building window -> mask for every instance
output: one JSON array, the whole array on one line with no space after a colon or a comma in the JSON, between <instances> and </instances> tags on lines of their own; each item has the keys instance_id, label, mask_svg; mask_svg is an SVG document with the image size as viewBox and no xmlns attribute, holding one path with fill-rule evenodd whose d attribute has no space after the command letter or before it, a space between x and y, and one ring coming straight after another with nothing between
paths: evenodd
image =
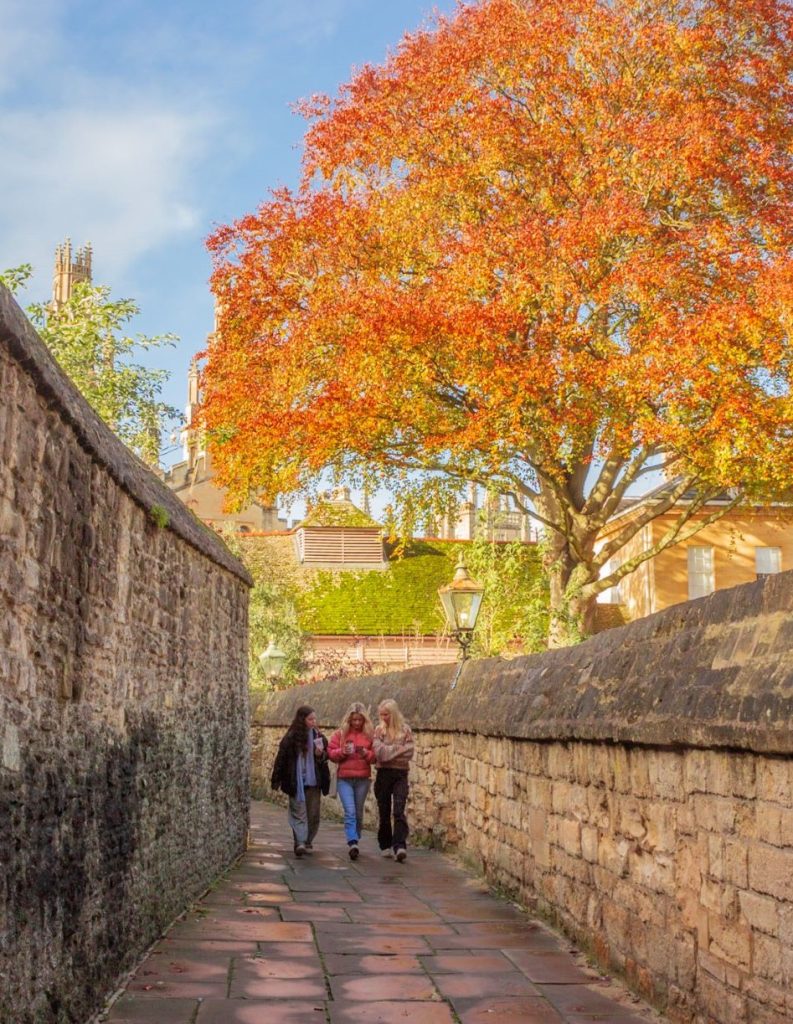
<instances>
[{"instance_id":1,"label":"building window","mask_svg":"<svg viewBox=\"0 0 793 1024\"><path fill-rule=\"evenodd\" d=\"M607 604L618 605L622 604L621 585L622 580L620 580L597 596L597 602L601 604ZM600 570L600 578L607 577L618 568L620 564L619 560L615 558L610 558Z\"/></svg>"},{"instance_id":2,"label":"building window","mask_svg":"<svg viewBox=\"0 0 793 1024\"><path fill-rule=\"evenodd\" d=\"M713 565L713 547L693 546L687 548L688 566L688 595L689 599L699 598L712 593L715 589Z\"/></svg>"},{"instance_id":3,"label":"building window","mask_svg":"<svg viewBox=\"0 0 793 1024\"><path fill-rule=\"evenodd\" d=\"M762 575L775 574L781 572L781 549L778 547L755 547L755 566L757 576Z\"/></svg>"}]
</instances>

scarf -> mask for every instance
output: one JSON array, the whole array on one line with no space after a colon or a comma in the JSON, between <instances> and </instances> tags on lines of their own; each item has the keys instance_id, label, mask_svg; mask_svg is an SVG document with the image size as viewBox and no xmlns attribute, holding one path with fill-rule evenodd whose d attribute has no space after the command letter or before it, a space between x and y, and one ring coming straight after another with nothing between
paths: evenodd
<instances>
[{"instance_id":1,"label":"scarf","mask_svg":"<svg viewBox=\"0 0 793 1024\"><path fill-rule=\"evenodd\" d=\"M306 749L301 751L298 755L296 770L296 779L297 787L296 798L298 802L305 802L305 787L317 786L316 769L314 755L314 740L316 736L315 730L312 728L308 730L308 737Z\"/></svg>"}]
</instances>

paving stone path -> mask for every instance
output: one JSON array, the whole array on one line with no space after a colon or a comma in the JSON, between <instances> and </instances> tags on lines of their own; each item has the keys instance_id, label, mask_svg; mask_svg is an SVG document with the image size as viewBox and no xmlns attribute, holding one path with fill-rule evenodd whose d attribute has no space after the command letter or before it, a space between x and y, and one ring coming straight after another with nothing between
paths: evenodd
<instances>
[{"instance_id":1,"label":"paving stone path","mask_svg":"<svg viewBox=\"0 0 793 1024\"><path fill-rule=\"evenodd\" d=\"M323 821L314 854L295 859L283 809L259 802L252 807L251 847L236 867L170 929L142 963L106 1017L113 1024L459 1024L645 1024L658 1018L608 979L602 978L571 950L570 944L508 903L489 894L487 887L448 857L412 847L405 865L382 859L369 832L362 841L360 859L349 861L341 826Z\"/></svg>"}]
</instances>

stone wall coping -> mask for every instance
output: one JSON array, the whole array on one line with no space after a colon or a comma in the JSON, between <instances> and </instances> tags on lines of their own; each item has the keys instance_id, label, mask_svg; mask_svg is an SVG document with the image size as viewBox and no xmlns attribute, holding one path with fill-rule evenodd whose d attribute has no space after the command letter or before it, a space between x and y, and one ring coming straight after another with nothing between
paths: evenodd
<instances>
[{"instance_id":1,"label":"stone wall coping","mask_svg":"<svg viewBox=\"0 0 793 1024\"><path fill-rule=\"evenodd\" d=\"M35 383L38 392L72 429L82 447L92 455L131 498L148 512L157 506L168 514L167 527L213 562L236 576L248 586L254 585L250 575L217 534L202 523L183 503L106 425L59 366L32 326L8 289L0 284L0 340Z\"/></svg>"},{"instance_id":2,"label":"stone wall coping","mask_svg":"<svg viewBox=\"0 0 793 1024\"><path fill-rule=\"evenodd\" d=\"M323 727L336 727L349 703L360 699L375 711L378 701L394 696L414 728L421 730L463 732L540 741L588 741L666 747L721 748L771 754L793 754L793 570L674 606L622 627L604 632L576 646L508 660L493 658L468 662L454 691L450 687L455 666L429 666L378 676L319 683L269 695L255 710L254 725L285 727L301 702L314 706Z\"/></svg>"}]
</instances>

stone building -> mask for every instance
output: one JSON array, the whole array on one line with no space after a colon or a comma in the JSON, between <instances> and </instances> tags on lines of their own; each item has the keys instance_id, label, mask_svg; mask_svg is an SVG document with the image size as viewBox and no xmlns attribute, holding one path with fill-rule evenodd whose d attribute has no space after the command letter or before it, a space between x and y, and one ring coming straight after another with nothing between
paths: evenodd
<instances>
[{"instance_id":1,"label":"stone building","mask_svg":"<svg viewBox=\"0 0 793 1024\"><path fill-rule=\"evenodd\" d=\"M445 517L440 523L434 524L430 531L445 540L472 540L484 530L487 539L504 542L519 541L537 541L537 533L529 515L519 510L508 495L480 494L480 488L474 483L469 483L466 500L461 502L455 515Z\"/></svg>"},{"instance_id":2,"label":"stone building","mask_svg":"<svg viewBox=\"0 0 793 1024\"><path fill-rule=\"evenodd\" d=\"M619 607L623 621L632 621L676 604L793 568L793 505L781 503L762 505L742 504L732 509L684 542L673 545L642 564L614 587L599 596L599 604ZM685 495L677 506L647 523L603 570L605 576L619 565L657 543L676 521L687 500ZM608 525L601 538L604 542L624 525L626 520L640 515L649 502L658 500L677 481L666 481L658 487L626 504ZM704 520L732 500L726 493L713 500L693 516L693 521Z\"/></svg>"},{"instance_id":3,"label":"stone building","mask_svg":"<svg viewBox=\"0 0 793 1024\"><path fill-rule=\"evenodd\" d=\"M198 364L195 359L191 362L188 374L188 400L185 409L185 426L182 432L183 459L163 472L162 479L198 518L215 529L229 525L241 533L281 530L287 527L286 521L278 518L278 508L253 501L238 512L230 512L225 509L227 491L215 482L211 456L204 443L203 434L197 423L197 412L200 402L200 385Z\"/></svg>"},{"instance_id":4,"label":"stone building","mask_svg":"<svg viewBox=\"0 0 793 1024\"><path fill-rule=\"evenodd\" d=\"M58 246L55 251L52 300L53 307L59 308L67 302L71 296L75 285L79 283L92 283L92 251L90 243L72 253L71 239L67 239L64 243Z\"/></svg>"}]
</instances>

